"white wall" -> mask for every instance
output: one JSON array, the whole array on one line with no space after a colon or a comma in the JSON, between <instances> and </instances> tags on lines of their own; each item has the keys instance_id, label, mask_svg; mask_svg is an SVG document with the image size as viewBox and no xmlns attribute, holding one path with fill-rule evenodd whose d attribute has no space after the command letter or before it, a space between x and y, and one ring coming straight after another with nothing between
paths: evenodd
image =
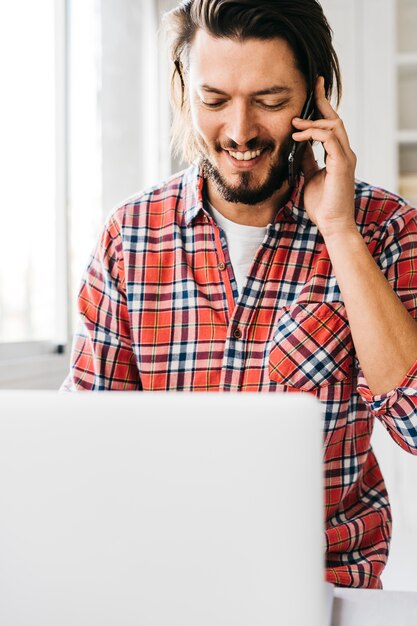
<instances>
[{"instance_id":1,"label":"white wall","mask_svg":"<svg viewBox=\"0 0 417 626\"><path fill-rule=\"evenodd\" d=\"M334 32L334 44L340 60L344 88L342 102L339 113L343 120L348 131L351 146L358 158L357 176L366 181L395 191L397 187L397 153L395 139L396 111L396 90L394 61L395 55L395 1L389 0L321 0L323 9Z\"/></svg>"},{"instance_id":2,"label":"white wall","mask_svg":"<svg viewBox=\"0 0 417 626\"><path fill-rule=\"evenodd\" d=\"M101 66L102 76L101 101L103 204L104 216L115 205L127 197L158 181L160 175L158 138L159 120L159 100L157 26L157 4L152 0L101 0L102 21L101 26L102 51Z\"/></svg>"}]
</instances>

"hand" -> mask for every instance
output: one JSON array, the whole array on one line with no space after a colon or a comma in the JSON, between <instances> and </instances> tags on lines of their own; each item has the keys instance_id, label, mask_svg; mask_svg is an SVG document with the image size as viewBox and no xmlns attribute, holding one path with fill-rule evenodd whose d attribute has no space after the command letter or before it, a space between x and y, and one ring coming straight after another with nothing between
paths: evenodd
<instances>
[{"instance_id":1,"label":"hand","mask_svg":"<svg viewBox=\"0 0 417 626\"><path fill-rule=\"evenodd\" d=\"M315 87L315 99L316 107L322 116L319 120L303 120L295 117L292 122L297 131L293 135L293 140L301 142L311 140L321 142L325 152L325 169L319 169L311 145L307 143L301 166L305 176L304 197L304 206L310 219L315 223L324 238L343 231L357 231L355 220L354 195L354 176L356 164L356 157L350 147L348 137L342 121L332 107L326 98L323 77L318 77Z\"/></svg>"}]
</instances>

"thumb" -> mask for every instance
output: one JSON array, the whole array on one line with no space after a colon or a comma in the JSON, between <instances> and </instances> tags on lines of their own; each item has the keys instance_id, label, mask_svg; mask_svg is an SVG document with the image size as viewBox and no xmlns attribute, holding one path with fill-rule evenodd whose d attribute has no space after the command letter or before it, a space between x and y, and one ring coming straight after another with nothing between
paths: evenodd
<instances>
[{"instance_id":1,"label":"thumb","mask_svg":"<svg viewBox=\"0 0 417 626\"><path fill-rule=\"evenodd\" d=\"M305 149L303 157L301 164L301 168L305 176L306 182L316 174L320 169L315 158L312 146L308 141Z\"/></svg>"}]
</instances>

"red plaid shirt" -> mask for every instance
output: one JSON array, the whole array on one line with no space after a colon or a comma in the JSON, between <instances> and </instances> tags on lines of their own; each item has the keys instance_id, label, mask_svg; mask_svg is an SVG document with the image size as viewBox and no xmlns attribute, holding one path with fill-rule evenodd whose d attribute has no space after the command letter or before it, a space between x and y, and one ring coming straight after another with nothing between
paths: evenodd
<instances>
[{"instance_id":1,"label":"red plaid shirt","mask_svg":"<svg viewBox=\"0 0 417 626\"><path fill-rule=\"evenodd\" d=\"M302 208L302 179L285 206L279 210L253 260L244 289L239 297L224 235L205 208L203 179L195 165L186 171L128 201L110 215L84 278L79 296L81 328L74 341L71 372L63 387L69 390L154 390L312 392L323 402L325 476L326 560L328 581L344 586L380 587L380 576L387 559L391 532L390 506L383 479L370 444L375 415L379 418L395 441L404 449L417 454L417 362L398 387L380 397L371 395L356 358L344 305L322 237ZM384 274L411 314L417 318L417 212L396 196L358 181L356 185L356 211L358 227Z\"/></svg>"}]
</instances>

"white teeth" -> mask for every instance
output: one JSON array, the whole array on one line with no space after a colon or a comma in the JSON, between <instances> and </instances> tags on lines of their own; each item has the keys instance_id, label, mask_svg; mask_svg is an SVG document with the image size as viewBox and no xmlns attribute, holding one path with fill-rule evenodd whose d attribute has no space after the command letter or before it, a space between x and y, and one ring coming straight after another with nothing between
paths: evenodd
<instances>
[{"instance_id":1,"label":"white teeth","mask_svg":"<svg viewBox=\"0 0 417 626\"><path fill-rule=\"evenodd\" d=\"M257 151L252 151L238 152L228 151L230 155L234 157L237 160L244 160L246 161L251 160L255 158L261 154L261 150L255 150Z\"/></svg>"}]
</instances>

